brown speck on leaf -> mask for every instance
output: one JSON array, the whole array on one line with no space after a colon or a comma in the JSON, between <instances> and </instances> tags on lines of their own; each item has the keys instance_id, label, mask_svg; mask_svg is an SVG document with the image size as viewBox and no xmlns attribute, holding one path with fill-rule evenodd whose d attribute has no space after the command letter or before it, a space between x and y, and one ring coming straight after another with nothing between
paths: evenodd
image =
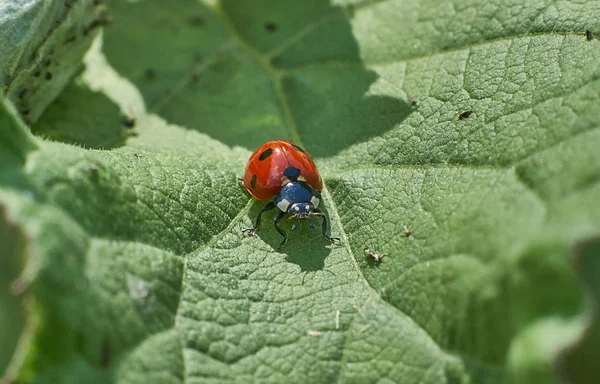
<instances>
[{"instance_id":1,"label":"brown speck on leaf","mask_svg":"<svg viewBox=\"0 0 600 384\"><path fill-rule=\"evenodd\" d=\"M276 23L272 22L268 22L264 24L264 27L267 32L276 32L278 28L278 26Z\"/></svg>"},{"instance_id":2,"label":"brown speck on leaf","mask_svg":"<svg viewBox=\"0 0 600 384\"><path fill-rule=\"evenodd\" d=\"M459 120L463 120L469 118L473 111L471 110L468 110L461 112L458 117Z\"/></svg>"},{"instance_id":3,"label":"brown speck on leaf","mask_svg":"<svg viewBox=\"0 0 600 384\"><path fill-rule=\"evenodd\" d=\"M192 26L197 27L201 26L205 24L205 19L203 16L199 15L193 15L188 18L188 24Z\"/></svg>"}]
</instances>

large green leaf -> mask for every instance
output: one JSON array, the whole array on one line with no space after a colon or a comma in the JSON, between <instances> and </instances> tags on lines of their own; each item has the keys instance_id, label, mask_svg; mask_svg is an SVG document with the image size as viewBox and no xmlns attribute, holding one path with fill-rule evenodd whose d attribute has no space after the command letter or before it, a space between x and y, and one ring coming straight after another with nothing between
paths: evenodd
<instances>
[{"instance_id":1,"label":"large green leaf","mask_svg":"<svg viewBox=\"0 0 600 384\"><path fill-rule=\"evenodd\" d=\"M581 287L571 267L571 251L584 267L587 285L600 277L596 237L600 231L600 135L597 116L600 105L600 46L593 33L600 30L599 2L479 1L472 2L311 0L199 2L195 0L126 2L116 0L106 2L113 21L84 59L86 67L30 129L23 125L10 104L4 105L0 123L0 180L1 246L11 265L0 276L0 286L13 288L0 296L1 319L15 319L20 304L24 319L0 334L14 352L6 377L41 382L257 382L545 383L564 376L582 383L595 379L594 349L599 347L593 308L586 311ZM279 235L269 224L262 227L258 239L242 235L264 204L252 201L237 182L251 151L265 140L290 139L304 146L314 157L325 181L324 204L340 245L330 245L304 224L291 235L287 247L278 251ZM365 246L386 254L379 264L365 256Z\"/></svg>"}]
</instances>

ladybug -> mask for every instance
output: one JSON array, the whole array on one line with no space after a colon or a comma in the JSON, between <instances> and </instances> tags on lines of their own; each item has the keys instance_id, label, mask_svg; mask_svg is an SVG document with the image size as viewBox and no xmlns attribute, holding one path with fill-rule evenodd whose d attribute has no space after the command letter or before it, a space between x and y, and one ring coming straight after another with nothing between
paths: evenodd
<instances>
[{"instance_id":1,"label":"ladybug","mask_svg":"<svg viewBox=\"0 0 600 384\"><path fill-rule=\"evenodd\" d=\"M327 219L323 212L318 209L321 198L320 192L323 188L323 182L311 157L300 147L288 141L280 140L274 140L266 143L259 147L251 156L246 167L243 183L247 191L255 198L262 201L272 199L259 213L254 227L243 230L255 236L260 225L262 213L278 208L280 212L274 217L274 225L276 229L284 238L279 247L284 247L288 238L287 234L279 225L280 221L287 215L300 219L308 219L311 215L323 217L322 234L324 238L331 242L339 239L327 235ZM296 223L293 223L292 229L296 229ZM309 221L311 228L313 224Z\"/></svg>"}]
</instances>

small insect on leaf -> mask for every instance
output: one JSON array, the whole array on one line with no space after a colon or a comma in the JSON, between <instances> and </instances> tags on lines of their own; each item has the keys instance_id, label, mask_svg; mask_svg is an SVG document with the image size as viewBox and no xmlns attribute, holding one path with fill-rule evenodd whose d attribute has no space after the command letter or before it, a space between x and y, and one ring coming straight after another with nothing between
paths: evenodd
<instances>
[{"instance_id":1,"label":"small insect on leaf","mask_svg":"<svg viewBox=\"0 0 600 384\"><path fill-rule=\"evenodd\" d=\"M589 41L593 40L594 37L592 31L588 30L586 30L585 35L586 35L586 39Z\"/></svg>"},{"instance_id":2,"label":"small insect on leaf","mask_svg":"<svg viewBox=\"0 0 600 384\"><path fill-rule=\"evenodd\" d=\"M404 225L403 227L404 231L404 235L407 237L411 236L413 232L411 227L409 226Z\"/></svg>"},{"instance_id":3,"label":"small insect on leaf","mask_svg":"<svg viewBox=\"0 0 600 384\"><path fill-rule=\"evenodd\" d=\"M461 112L458 117L459 120L463 120L469 118L473 111L471 110L468 110Z\"/></svg>"},{"instance_id":4,"label":"small insect on leaf","mask_svg":"<svg viewBox=\"0 0 600 384\"><path fill-rule=\"evenodd\" d=\"M366 255L370 256L374 261L378 263L381 262L382 258L387 255L374 250L368 247L364 247L364 251Z\"/></svg>"}]
</instances>

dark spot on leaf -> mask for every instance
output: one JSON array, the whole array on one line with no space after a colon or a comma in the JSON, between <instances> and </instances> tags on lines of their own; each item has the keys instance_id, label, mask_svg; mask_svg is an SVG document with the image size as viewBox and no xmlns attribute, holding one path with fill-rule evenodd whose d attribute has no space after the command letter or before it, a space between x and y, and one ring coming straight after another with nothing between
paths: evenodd
<instances>
[{"instance_id":1,"label":"dark spot on leaf","mask_svg":"<svg viewBox=\"0 0 600 384\"><path fill-rule=\"evenodd\" d=\"M85 28L83 32L84 36L88 34L89 32L90 31L96 28L112 24L112 18L108 16L102 16L94 20Z\"/></svg>"},{"instance_id":2,"label":"dark spot on leaf","mask_svg":"<svg viewBox=\"0 0 600 384\"><path fill-rule=\"evenodd\" d=\"M6 86L10 84L11 80L11 76L8 74L6 74L3 78L4 85L6 85Z\"/></svg>"},{"instance_id":3,"label":"dark spot on leaf","mask_svg":"<svg viewBox=\"0 0 600 384\"><path fill-rule=\"evenodd\" d=\"M266 23L265 23L264 27L267 32L276 32L278 28L278 26L276 23L272 22L268 22Z\"/></svg>"},{"instance_id":4,"label":"dark spot on leaf","mask_svg":"<svg viewBox=\"0 0 600 384\"><path fill-rule=\"evenodd\" d=\"M52 73L50 72L46 72L45 77L46 80L51 80L52 78Z\"/></svg>"},{"instance_id":5,"label":"dark spot on leaf","mask_svg":"<svg viewBox=\"0 0 600 384\"><path fill-rule=\"evenodd\" d=\"M106 340L105 339L102 343L100 353L100 366L103 368L107 368L109 365L111 361L111 350L110 343Z\"/></svg>"},{"instance_id":6,"label":"dark spot on leaf","mask_svg":"<svg viewBox=\"0 0 600 384\"><path fill-rule=\"evenodd\" d=\"M471 110L466 110L459 114L458 119L461 120L467 119L471 115L473 111Z\"/></svg>"},{"instance_id":7,"label":"dark spot on leaf","mask_svg":"<svg viewBox=\"0 0 600 384\"><path fill-rule=\"evenodd\" d=\"M262 161L269 157L272 153L274 151L270 148L269 148L264 151L263 151L259 157L259 160Z\"/></svg>"},{"instance_id":8,"label":"dark spot on leaf","mask_svg":"<svg viewBox=\"0 0 600 384\"><path fill-rule=\"evenodd\" d=\"M589 41L593 40L593 34L590 30L586 30L585 35L586 33L586 39Z\"/></svg>"},{"instance_id":9,"label":"dark spot on leaf","mask_svg":"<svg viewBox=\"0 0 600 384\"><path fill-rule=\"evenodd\" d=\"M292 147L298 151L304 153L306 152L300 147L294 144L292 144Z\"/></svg>"},{"instance_id":10,"label":"dark spot on leaf","mask_svg":"<svg viewBox=\"0 0 600 384\"><path fill-rule=\"evenodd\" d=\"M156 72L155 70L151 68L146 68L144 72L144 77L148 80L154 80L156 77Z\"/></svg>"},{"instance_id":11,"label":"dark spot on leaf","mask_svg":"<svg viewBox=\"0 0 600 384\"><path fill-rule=\"evenodd\" d=\"M49 67L51 63L51 62L50 58L47 58L43 60L42 59L41 64L45 67Z\"/></svg>"},{"instance_id":12,"label":"dark spot on leaf","mask_svg":"<svg viewBox=\"0 0 600 384\"><path fill-rule=\"evenodd\" d=\"M97 179L100 169L97 165L93 164L89 167L89 171L93 179Z\"/></svg>"},{"instance_id":13,"label":"dark spot on leaf","mask_svg":"<svg viewBox=\"0 0 600 384\"><path fill-rule=\"evenodd\" d=\"M17 96L19 99L23 99L25 96L27 92L27 90L26 88L22 88L17 92Z\"/></svg>"},{"instance_id":14,"label":"dark spot on leaf","mask_svg":"<svg viewBox=\"0 0 600 384\"><path fill-rule=\"evenodd\" d=\"M128 128L132 128L135 127L136 123L136 121L135 117L126 117L122 122L123 125Z\"/></svg>"},{"instance_id":15,"label":"dark spot on leaf","mask_svg":"<svg viewBox=\"0 0 600 384\"><path fill-rule=\"evenodd\" d=\"M77 37L75 34L70 35L65 41L65 44L67 44L75 41Z\"/></svg>"},{"instance_id":16,"label":"dark spot on leaf","mask_svg":"<svg viewBox=\"0 0 600 384\"><path fill-rule=\"evenodd\" d=\"M72 6L72 4L67 2L63 5L67 8L71 8Z\"/></svg>"},{"instance_id":17,"label":"dark spot on leaf","mask_svg":"<svg viewBox=\"0 0 600 384\"><path fill-rule=\"evenodd\" d=\"M257 176L255 175L253 175L251 179L251 182L250 183L252 188L254 189L256 185L257 180Z\"/></svg>"},{"instance_id":18,"label":"dark spot on leaf","mask_svg":"<svg viewBox=\"0 0 600 384\"><path fill-rule=\"evenodd\" d=\"M31 111L27 108L25 108L21 110L21 114L25 116L27 116L30 112Z\"/></svg>"},{"instance_id":19,"label":"dark spot on leaf","mask_svg":"<svg viewBox=\"0 0 600 384\"><path fill-rule=\"evenodd\" d=\"M97 6L103 4L103 0L94 0L93 3L93 5Z\"/></svg>"},{"instance_id":20,"label":"dark spot on leaf","mask_svg":"<svg viewBox=\"0 0 600 384\"><path fill-rule=\"evenodd\" d=\"M39 77L41 73L40 69L36 69L33 74L34 77Z\"/></svg>"},{"instance_id":21,"label":"dark spot on leaf","mask_svg":"<svg viewBox=\"0 0 600 384\"><path fill-rule=\"evenodd\" d=\"M410 101L410 105L413 107L417 106L417 101L414 99L412 98L408 101Z\"/></svg>"},{"instance_id":22,"label":"dark spot on leaf","mask_svg":"<svg viewBox=\"0 0 600 384\"><path fill-rule=\"evenodd\" d=\"M188 18L188 24L194 27L198 27L201 26L205 24L205 19L203 16L199 15L193 15Z\"/></svg>"},{"instance_id":23,"label":"dark spot on leaf","mask_svg":"<svg viewBox=\"0 0 600 384\"><path fill-rule=\"evenodd\" d=\"M200 76L198 72L194 71L191 73L190 80L192 84L199 82L198 81Z\"/></svg>"},{"instance_id":24,"label":"dark spot on leaf","mask_svg":"<svg viewBox=\"0 0 600 384\"><path fill-rule=\"evenodd\" d=\"M133 155L135 156L135 157L139 159L143 157L143 154L137 153Z\"/></svg>"}]
</instances>

